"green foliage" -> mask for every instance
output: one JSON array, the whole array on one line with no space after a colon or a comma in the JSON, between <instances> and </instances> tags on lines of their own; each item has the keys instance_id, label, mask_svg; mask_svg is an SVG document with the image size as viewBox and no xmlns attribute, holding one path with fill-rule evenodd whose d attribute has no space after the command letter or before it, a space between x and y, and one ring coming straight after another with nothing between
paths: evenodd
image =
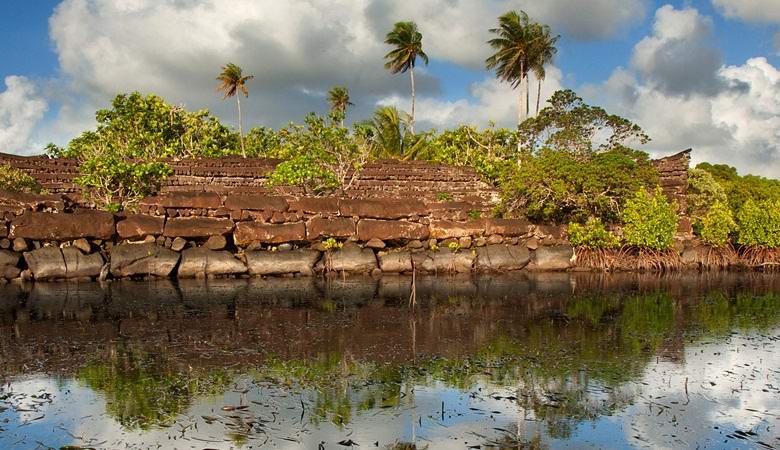
<instances>
[{"instance_id":1,"label":"green foliage","mask_svg":"<svg viewBox=\"0 0 780 450\"><path fill-rule=\"evenodd\" d=\"M284 159L269 177L268 182L270 186L291 185L302 187L307 194L322 194L337 189L348 189L358 176L360 171L370 156L371 147L363 129L359 128L352 135L347 128L341 126L338 115L333 115L328 119L311 113L305 120L305 125L291 125L279 132L279 145L274 152L274 156Z\"/></svg>"},{"instance_id":2,"label":"green foliage","mask_svg":"<svg viewBox=\"0 0 780 450\"><path fill-rule=\"evenodd\" d=\"M425 159L423 153L427 146L427 136L413 133L411 129L411 118L408 114L401 112L394 106L380 106L374 113L372 120L359 125L357 135L363 135L369 140L373 157L381 158L392 158L404 160L415 159Z\"/></svg>"},{"instance_id":3,"label":"green foliage","mask_svg":"<svg viewBox=\"0 0 780 450\"><path fill-rule=\"evenodd\" d=\"M702 163L697 165L697 169L703 170L711 174L714 178L723 188L728 198L728 203L734 213L738 212L747 200L759 201L768 200L780 200L780 180L763 178L759 176L751 175L739 176L735 168L721 164Z\"/></svg>"},{"instance_id":4,"label":"green foliage","mask_svg":"<svg viewBox=\"0 0 780 450\"><path fill-rule=\"evenodd\" d=\"M672 247L677 226L676 202L670 204L660 188L656 188L654 195L651 195L643 188L636 192L634 196L627 200L623 213L624 231L624 240L628 245L655 250L664 250Z\"/></svg>"},{"instance_id":5,"label":"green foliage","mask_svg":"<svg viewBox=\"0 0 780 450\"><path fill-rule=\"evenodd\" d=\"M455 241L448 243L448 248L453 252L457 252L461 247L459 243L460 242Z\"/></svg>"},{"instance_id":6,"label":"green foliage","mask_svg":"<svg viewBox=\"0 0 780 450\"><path fill-rule=\"evenodd\" d=\"M338 241L334 238L330 237L322 241L322 244L325 249L329 251L335 250L343 248L343 243Z\"/></svg>"},{"instance_id":7,"label":"green foliage","mask_svg":"<svg viewBox=\"0 0 780 450\"><path fill-rule=\"evenodd\" d=\"M140 162L119 158L111 154L101 157L91 158L83 161L80 167L81 175L74 180L78 184L88 189L87 194L96 204L112 212L117 212L145 197L158 191L163 180L173 173L169 165L161 162Z\"/></svg>"},{"instance_id":8,"label":"green foliage","mask_svg":"<svg viewBox=\"0 0 780 450\"><path fill-rule=\"evenodd\" d=\"M405 72L414 68L418 57L427 65L429 60L422 48L422 35L418 30L417 25L409 20L395 23L393 30L388 33L384 42L394 48L385 55L385 68L393 73Z\"/></svg>"},{"instance_id":9,"label":"green foliage","mask_svg":"<svg viewBox=\"0 0 780 450\"><path fill-rule=\"evenodd\" d=\"M433 135L419 154L417 159L424 159L456 166L466 166L473 167L478 174L486 181L494 184L498 182L517 158L517 134L504 128L496 128L492 125L481 131L473 127L464 125L452 130L445 130L438 134Z\"/></svg>"},{"instance_id":10,"label":"green foliage","mask_svg":"<svg viewBox=\"0 0 780 450\"><path fill-rule=\"evenodd\" d=\"M710 207L716 203L727 203L728 199L724 188L709 171L697 168L689 169L687 201L688 205L688 212L691 217L695 219L701 219L706 215Z\"/></svg>"},{"instance_id":11,"label":"green foliage","mask_svg":"<svg viewBox=\"0 0 780 450\"><path fill-rule=\"evenodd\" d=\"M738 229L732 213L725 202L719 200L714 203L701 220L701 229L700 234L702 239L705 244L715 247L724 247L729 241L729 235Z\"/></svg>"},{"instance_id":12,"label":"green foliage","mask_svg":"<svg viewBox=\"0 0 780 450\"><path fill-rule=\"evenodd\" d=\"M526 156L513 170L502 186L504 200L507 210L515 214L523 213L532 220L565 223L571 221L582 222L591 217L597 217L608 223L619 221L624 203L641 187L656 185L658 176L646 153L620 147L602 152L579 155L568 151L543 149L535 155Z\"/></svg>"},{"instance_id":13,"label":"green foliage","mask_svg":"<svg viewBox=\"0 0 780 450\"><path fill-rule=\"evenodd\" d=\"M752 199L747 199L740 209L737 215L737 221L739 230L737 242L742 245L769 248L780 248L780 200L769 200L755 201Z\"/></svg>"},{"instance_id":14,"label":"green foliage","mask_svg":"<svg viewBox=\"0 0 780 450\"><path fill-rule=\"evenodd\" d=\"M452 196L450 193L446 192L437 192L436 197L437 201L452 201Z\"/></svg>"},{"instance_id":15,"label":"green foliage","mask_svg":"<svg viewBox=\"0 0 780 450\"><path fill-rule=\"evenodd\" d=\"M42 193L42 188L36 179L28 174L24 170L14 168L7 164L0 164L0 190L25 193Z\"/></svg>"},{"instance_id":16,"label":"green foliage","mask_svg":"<svg viewBox=\"0 0 780 450\"><path fill-rule=\"evenodd\" d=\"M478 210L469 210L467 214L467 216L471 219L478 219L482 217L482 212Z\"/></svg>"},{"instance_id":17,"label":"green foliage","mask_svg":"<svg viewBox=\"0 0 780 450\"><path fill-rule=\"evenodd\" d=\"M549 101L550 105L541 110L537 116L528 119L521 124L519 132L522 137L523 146L532 151L542 148L570 151L577 153L589 153L595 150L601 151L618 149L633 142L647 143L650 139L639 126L622 117L608 113L602 108L588 105L571 90L556 91ZM597 136L601 142L596 141Z\"/></svg>"},{"instance_id":18,"label":"green foliage","mask_svg":"<svg viewBox=\"0 0 780 450\"><path fill-rule=\"evenodd\" d=\"M568 227L568 239L573 246L594 249L605 249L616 248L620 246L620 242L619 238L609 231L606 228L599 218L591 218L584 225L576 223L570 223Z\"/></svg>"}]
</instances>

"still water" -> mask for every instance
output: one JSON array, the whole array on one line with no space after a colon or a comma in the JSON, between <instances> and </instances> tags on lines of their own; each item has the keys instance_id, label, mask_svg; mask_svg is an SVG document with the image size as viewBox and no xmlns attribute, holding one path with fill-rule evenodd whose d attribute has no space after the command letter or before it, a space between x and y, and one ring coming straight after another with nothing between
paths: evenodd
<instances>
[{"instance_id":1,"label":"still water","mask_svg":"<svg viewBox=\"0 0 780 450\"><path fill-rule=\"evenodd\" d=\"M227 449L233 448L340 449L743 448L780 448L780 276L756 274L694 274L669 276L568 274L416 279L416 303L410 306L411 278L401 277L368 278L127 282L80 284L0 285L0 449L82 448Z\"/></svg>"}]
</instances>

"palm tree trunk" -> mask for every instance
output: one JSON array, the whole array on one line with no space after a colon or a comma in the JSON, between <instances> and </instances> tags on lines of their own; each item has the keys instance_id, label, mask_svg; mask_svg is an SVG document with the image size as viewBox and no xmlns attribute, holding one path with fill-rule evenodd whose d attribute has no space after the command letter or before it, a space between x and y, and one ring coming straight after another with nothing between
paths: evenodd
<instances>
[{"instance_id":1,"label":"palm tree trunk","mask_svg":"<svg viewBox=\"0 0 780 450\"><path fill-rule=\"evenodd\" d=\"M518 93L518 130L523 122L523 106L522 108L523 100L523 91L522 86L519 86Z\"/></svg>"},{"instance_id":2,"label":"palm tree trunk","mask_svg":"<svg viewBox=\"0 0 780 450\"><path fill-rule=\"evenodd\" d=\"M240 95L236 94L238 114L238 121L240 140L241 149L242 157L246 159L246 155L243 135L242 122L241 108L240 101Z\"/></svg>"},{"instance_id":3,"label":"palm tree trunk","mask_svg":"<svg viewBox=\"0 0 780 450\"><path fill-rule=\"evenodd\" d=\"M415 105L416 95L415 86L414 69L412 66L410 69L411 91L411 111L410 130L413 135L414 133L415 109Z\"/></svg>"},{"instance_id":4,"label":"palm tree trunk","mask_svg":"<svg viewBox=\"0 0 780 450\"><path fill-rule=\"evenodd\" d=\"M536 109L536 114L538 117L540 106L540 100L542 83L542 79L540 78L537 80L538 84L537 90Z\"/></svg>"},{"instance_id":5,"label":"palm tree trunk","mask_svg":"<svg viewBox=\"0 0 780 450\"><path fill-rule=\"evenodd\" d=\"M525 79L525 86L526 96L525 101L526 117L527 119L530 115L530 79L528 75L529 74L526 74Z\"/></svg>"}]
</instances>

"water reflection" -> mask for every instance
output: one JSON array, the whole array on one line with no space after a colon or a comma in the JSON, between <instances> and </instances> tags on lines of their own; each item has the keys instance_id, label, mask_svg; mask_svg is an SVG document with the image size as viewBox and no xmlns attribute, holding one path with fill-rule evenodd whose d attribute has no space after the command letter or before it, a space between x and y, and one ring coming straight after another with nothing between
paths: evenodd
<instances>
[{"instance_id":1,"label":"water reflection","mask_svg":"<svg viewBox=\"0 0 780 450\"><path fill-rule=\"evenodd\" d=\"M202 448L343 448L351 446L397 448L551 448L567 446L600 448L771 447L780 445L776 429L780 423L778 333L780 326L780 277L752 274L655 276L628 275L546 274L471 278L418 278L416 308L409 309L410 278L289 279L91 284L1 285L0 289L0 376L10 382L0 390L0 448L33 448L46 446Z\"/></svg>"}]
</instances>

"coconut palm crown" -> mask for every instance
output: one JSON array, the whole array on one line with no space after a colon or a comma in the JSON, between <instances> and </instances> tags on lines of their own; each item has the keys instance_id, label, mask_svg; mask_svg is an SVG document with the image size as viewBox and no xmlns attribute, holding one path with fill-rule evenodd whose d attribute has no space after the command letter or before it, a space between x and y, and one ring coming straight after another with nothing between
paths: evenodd
<instances>
[{"instance_id":1,"label":"coconut palm crown","mask_svg":"<svg viewBox=\"0 0 780 450\"><path fill-rule=\"evenodd\" d=\"M429 61L428 57L424 52L422 46L422 34L418 31L418 27L414 22L408 21L403 21L395 24L393 30L388 33L384 42L394 48L385 55L385 68L389 70L394 74L409 72L410 74L412 97L410 120L410 130L413 134L415 107L415 88L414 69L416 65L418 56L426 66Z\"/></svg>"},{"instance_id":2,"label":"coconut palm crown","mask_svg":"<svg viewBox=\"0 0 780 450\"><path fill-rule=\"evenodd\" d=\"M340 115L342 119L341 121L343 127L344 118L348 107L354 105L350 100L349 90L343 86L335 86L328 91L328 101L330 104L332 112Z\"/></svg>"},{"instance_id":3,"label":"coconut palm crown","mask_svg":"<svg viewBox=\"0 0 780 450\"><path fill-rule=\"evenodd\" d=\"M220 75L216 78L220 83L216 90L224 93L223 99L235 96L237 101L239 131L242 156L246 158L246 153L244 145L240 99L240 95L236 94L242 94L247 98L249 93L246 85L247 81L253 79L254 75L243 75L241 68L234 63L227 63L222 69Z\"/></svg>"}]
</instances>

